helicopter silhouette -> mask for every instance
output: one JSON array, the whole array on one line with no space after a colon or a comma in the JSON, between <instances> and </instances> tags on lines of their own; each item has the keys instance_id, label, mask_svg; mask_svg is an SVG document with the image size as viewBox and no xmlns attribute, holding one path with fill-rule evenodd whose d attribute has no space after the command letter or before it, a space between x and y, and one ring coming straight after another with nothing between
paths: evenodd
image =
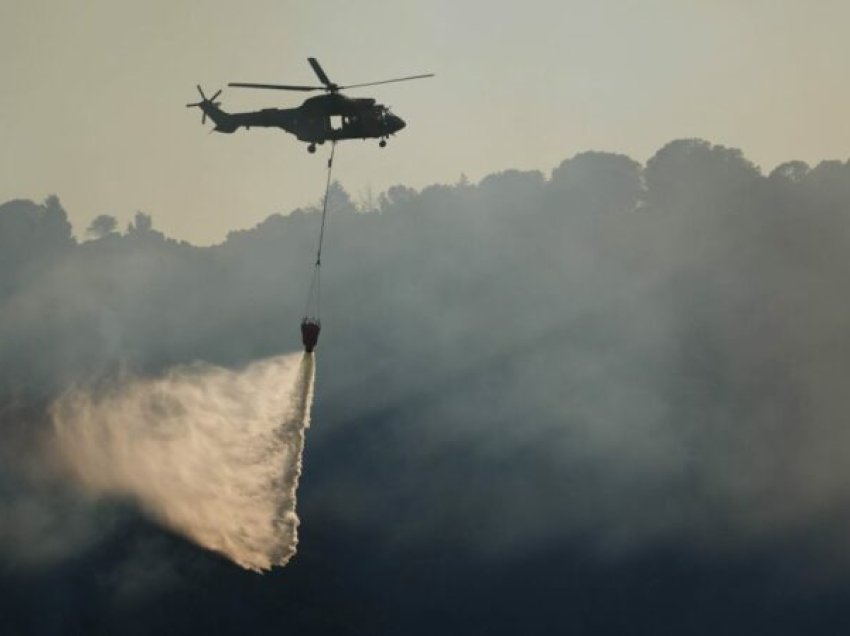
<instances>
[{"instance_id":1,"label":"helicopter silhouette","mask_svg":"<svg viewBox=\"0 0 850 636\"><path fill-rule=\"evenodd\" d=\"M316 144L347 139L380 139L379 146L384 148L389 137L404 128L406 124L401 118L391 113L389 108L370 98L350 98L342 94L340 90L432 77L431 73L387 80L342 86L330 81L316 58L311 57L307 59L322 84L321 86L306 86L234 82L227 85L233 87L302 91L325 91L326 94L308 98L297 108L269 108L257 111L228 113L220 109L220 102L215 101L222 91L218 91L210 97L206 96L198 84L197 89L201 96L201 102L186 104L187 108L198 107L203 111L202 124L208 116L215 124L214 132L231 133L242 127L278 127L296 136L298 140L308 143L308 151L313 154L316 150Z\"/></svg>"}]
</instances>

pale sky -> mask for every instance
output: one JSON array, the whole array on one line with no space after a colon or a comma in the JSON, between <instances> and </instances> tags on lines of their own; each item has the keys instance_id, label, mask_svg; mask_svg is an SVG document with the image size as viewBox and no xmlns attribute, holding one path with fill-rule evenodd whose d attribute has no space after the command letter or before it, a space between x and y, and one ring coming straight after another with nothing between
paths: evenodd
<instances>
[{"instance_id":1,"label":"pale sky","mask_svg":"<svg viewBox=\"0 0 850 636\"><path fill-rule=\"evenodd\" d=\"M418 188L434 183L455 183L463 172L474 182L490 172L512 168L550 170L563 160L585 150L619 151L643 162L672 138L695 137L738 148L766 171L787 160L847 159L850 154L850 1L837 0L529 0L508 3L489 0L226 1L4 0L0 5L0 200L60 196L79 237L96 214L111 213L124 224L137 209L152 215L157 228L174 237L201 244L220 242L229 230L251 227L270 214L317 202L322 193L327 146L311 157L305 145L281 130L268 129L210 134L200 124L200 111L183 107L197 100L196 82L210 94L224 87L220 100L225 111L297 106L308 94L227 88L227 81L315 84L316 80L305 58L316 56L334 82L355 83L433 72L436 78L349 91L351 96L376 97L409 124L381 150L376 140L343 142L338 148L336 176L356 200L398 183Z\"/></svg>"}]
</instances>

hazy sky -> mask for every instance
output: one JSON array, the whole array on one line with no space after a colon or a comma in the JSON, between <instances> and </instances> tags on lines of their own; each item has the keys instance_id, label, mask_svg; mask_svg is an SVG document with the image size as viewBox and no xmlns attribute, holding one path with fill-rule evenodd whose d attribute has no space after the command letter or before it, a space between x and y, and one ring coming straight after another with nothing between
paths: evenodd
<instances>
[{"instance_id":1,"label":"hazy sky","mask_svg":"<svg viewBox=\"0 0 850 636\"><path fill-rule=\"evenodd\" d=\"M304 145L283 131L258 129L210 136L200 125L200 112L183 106L197 99L196 82L212 92L232 81L315 83L306 57L318 57L333 81L355 83L429 72L438 74L432 79L352 91L351 95L376 97L409 123L382 151L375 140L347 142L339 147L337 177L356 199L398 183L419 187L436 182L455 182L463 172L473 181L494 170L533 167L547 172L565 158L589 149L623 152L642 162L672 138L697 136L743 149L747 156L767 170L784 160L846 159L850 153L850 43L846 37L850 6L846 0L685 0L530 0L508 4L489 1L226 1L6 0L0 6L0 200L59 194L80 236L93 216L109 212L125 222L138 208L153 215L156 227L171 235L200 243L218 242L228 230L251 226L269 214L316 202L323 187L324 152L310 157ZM220 100L227 111L298 105L304 94L226 88Z\"/></svg>"}]
</instances>

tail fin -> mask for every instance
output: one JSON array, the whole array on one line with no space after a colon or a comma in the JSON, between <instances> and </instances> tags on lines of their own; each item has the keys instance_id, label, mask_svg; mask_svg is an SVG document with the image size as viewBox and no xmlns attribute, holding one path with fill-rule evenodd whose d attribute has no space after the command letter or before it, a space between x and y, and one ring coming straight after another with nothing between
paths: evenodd
<instances>
[{"instance_id":1,"label":"tail fin","mask_svg":"<svg viewBox=\"0 0 850 636\"><path fill-rule=\"evenodd\" d=\"M220 132L231 133L238 129L238 124L232 121L232 116L219 108L216 104L210 103L201 106L205 116L208 116L216 125L213 130Z\"/></svg>"}]
</instances>

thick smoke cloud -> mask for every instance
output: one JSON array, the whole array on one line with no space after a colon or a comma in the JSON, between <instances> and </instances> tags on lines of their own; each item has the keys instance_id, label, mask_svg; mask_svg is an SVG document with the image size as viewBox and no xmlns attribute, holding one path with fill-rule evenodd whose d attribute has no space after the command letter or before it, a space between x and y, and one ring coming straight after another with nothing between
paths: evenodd
<instances>
[{"instance_id":1,"label":"thick smoke cloud","mask_svg":"<svg viewBox=\"0 0 850 636\"><path fill-rule=\"evenodd\" d=\"M344 562L367 544L387 557L428 550L492 567L518 567L570 546L606 563L666 550L732 559L781 547L784 554L840 555L847 549L845 510L850 493L847 451L850 304L844 291L850 220L850 164L831 160L814 167L792 161L765 175L738 151L697 140L678 140L667 145L643 166L622 155L588 152L566 160L549 175L509 170L473 184L437 185L418 191L397 185L360 210L339 186L332 199L324 262L323 331L318 360L320 378L299 503L302 533L319 532L323 548ZM57 199L41 205L19 201L0 206L0 376L4 435L39 461L42 435L50 435L49 406L74 383L97 383L129 372L143 384L194 360L230 369L298 348L297 326L308 284L318 218L314 208L271 216L254 229L232 233L222 245L200 249L165 237L148 222L79 243L74 240ZM42 501L46 488L10 452L0 481L24 485L3 490L5 501ZM340 547L352 537L369 537L355 547Z\"/></svg>"}]
</instances>

